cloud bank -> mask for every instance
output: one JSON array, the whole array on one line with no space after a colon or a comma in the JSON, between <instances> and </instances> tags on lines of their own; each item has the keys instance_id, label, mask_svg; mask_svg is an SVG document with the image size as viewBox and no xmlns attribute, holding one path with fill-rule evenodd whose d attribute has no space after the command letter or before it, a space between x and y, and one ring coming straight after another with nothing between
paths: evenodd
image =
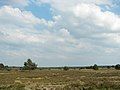
<instances>
[{"instance_id":1,"label":"cloud bank","mask_svg":"<svg viewBox=\"0 0 120 90\"><path fill-rule=\"evenodd\" d=\"M45 66L52 66L75 65L88 65L96 63L101 64L114 64L119 62L120 38L120 16L117 14L109 10L113 7L113 6L111 2L107 0L67 0L63 1L57 0L35 0L37 1L31 0L10 0L6 1L1 1L2 4L0 8L0 56L1 62L8 63L11 65L21 65L27 58L31 58L35 60L38 64L38 65ZM52 15L53 15L51 20L47 20L44 18L39 18L32 13L32 11L25 10L27 6L31 5L31 3L35 3L35 5L41 6L39 5L49 4Z\"/></svg>"}]
</instances>

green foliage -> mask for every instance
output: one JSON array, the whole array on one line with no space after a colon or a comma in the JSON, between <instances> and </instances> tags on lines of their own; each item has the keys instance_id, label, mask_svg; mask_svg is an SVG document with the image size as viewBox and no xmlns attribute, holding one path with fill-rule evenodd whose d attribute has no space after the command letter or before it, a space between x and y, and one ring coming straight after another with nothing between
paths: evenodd
<instances>
[{"instance_id":1,"label":"green foliage","mask_svg":"<svg viewBox=\"0 0 120 90\"><path fill-rule=\"evenodd\" d=\"M107 66L107 69L110 69L111 67L112 66Z\"/></svg>"},{"instance_id":2,"label":"green foliage","mask_svg":"<svg viewBox=\"0 0 120 90\"><path fill-rule=\"evenodd\" d=\"M37 68L37 65L34 63L33 63L31 59L28 59L27 62L24 62L24 66L23 69L26 70L33 70Z\"/></svg>"},{"instance_id":3,"label":"green foliage","mask_svg":"<svg viewBox=\"0 0 120 90\"><path fill-rule=\"evenodd\" d=\"M5 65L4 67L4 64L0 63L0 69L4 69Z\"/></svg>"},{"instance_id":4,"label":"green foliage","mask_svg":"<svg viewBox=\"0 0 120 90\"><path fill-rule=\"evenodd\" d=\"M64 65L63 70L67 71L68 69L69 71L69 67L65 66Z\"/></svg>"},{"instance_id":5,"label":"green foliage","mask_svg":"<svg viewBox=\"0 0 120 90\"><path fill-rule=\"evenodd\" d=\"M115 69L120 70L120 64L117 64L115 67Z\"/></svg>"},{"instance_id":6,"label":"green foliage","mask_svg":"<svg viewBox=\"0 0 120 90\"><path fill-rule=\"evenodd\" d=\"M99 69L97 65L98 64L94 64L93 68L94 70L98 70Z\"/></svg>"}]
</instances>

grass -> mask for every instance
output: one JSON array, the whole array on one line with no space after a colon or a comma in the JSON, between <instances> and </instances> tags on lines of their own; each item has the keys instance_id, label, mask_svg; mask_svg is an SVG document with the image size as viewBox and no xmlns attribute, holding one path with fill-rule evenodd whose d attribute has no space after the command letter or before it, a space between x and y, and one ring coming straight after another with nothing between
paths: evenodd
<instances>
[{"instance_id":1,"label":"grass","mask_svg":"<svg viewBox=\"0 0 120 90\"><path fill-rule=\"evenodd\" d=\"M19 71L15 70L7 71L0 71L0 90L48 90L48 88L51 90L120 90L120 70L109 69L91 70L86 69L82 69L80 70L70 70L66 71L62 70L42 70L24 71Z\"/></svg>"}]
</instances>

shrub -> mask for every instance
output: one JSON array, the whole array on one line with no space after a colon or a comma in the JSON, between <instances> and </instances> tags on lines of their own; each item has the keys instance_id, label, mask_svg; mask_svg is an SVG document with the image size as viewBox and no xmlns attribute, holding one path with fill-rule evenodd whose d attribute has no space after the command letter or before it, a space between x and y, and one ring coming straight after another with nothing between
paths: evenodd
<instances>
[{"instance_id":1,"label":"shrub","mask_svg":"<svg viewBox=\"0 0 120 90\"><path fill-rule=\"evenodd\" d=\"M107 69L110 69L111 67L112 66L107 66Z\"/></svg>"},{"instance_id":2,"label":"shrub","mask_svg":"<svg viewBox=\"0 0 120 90\"><path fill-rule=\"evenodd\" d=\"M0 63L0 70L3 70L5 66L3 65L5 64Z\"/></svg>"},{"instance_id":3,"label":"shrub","mask_svg":"<svg viewBox=\"0 0 120 90\"><path fill-rule=\"evenodd\" d=\"M115 69L120 70L120 64L117 64L115 67Z\"/></svg>"},{"instance_id":4,"label":"shrub","mask_svg":"<svg viewBox=\"0 0 120 90\"><path fill-rule=\"evenodd\" d=\"M33 63L31 59L28 59L27 62L24 62L24 66L23 69L26 70L33 70L37 68L37 65L34 63Z\"/></svg>"},{"instance_id":5,"label":"shrub","mask_svg":"<svg viewBox=\"0 0 120 90\"><path fill-rule=\"evenodd\" d=\"M67 71L68 69L69 71L69 67L65 66L64 65L63 70Z\"/></svg>"},{"instance_id":6,"label":"shrub","mask_svg":"<svg viewBox=\"0 0 120 90\"><path fill-rule=\"evenodd\" d=\"M94 70L98 70L99 69L97 65L98 64L94 64L93 68Z\"/></svg>"}]
</instances>

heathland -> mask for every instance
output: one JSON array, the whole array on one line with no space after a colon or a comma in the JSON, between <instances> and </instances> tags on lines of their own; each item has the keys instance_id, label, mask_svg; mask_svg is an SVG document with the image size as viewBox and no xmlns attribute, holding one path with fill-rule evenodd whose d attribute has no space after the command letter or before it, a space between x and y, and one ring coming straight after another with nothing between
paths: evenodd
<instances>
[{"instance_id":1,"label":"heathland","mask_svg":"<svg viewBox=\"0 0 120 90\"><path fill-rule=\"evenodd\" d=\"M16 69L8 70L1 70L0 73L0 90L120 90L120 70L117 70L113 68L102 68L98 70L88 69L80 69L76 68L78 69L71 69L67 70L59 69L44 69L26 70L20 70Z\"/></svg>"}]
</instances>

